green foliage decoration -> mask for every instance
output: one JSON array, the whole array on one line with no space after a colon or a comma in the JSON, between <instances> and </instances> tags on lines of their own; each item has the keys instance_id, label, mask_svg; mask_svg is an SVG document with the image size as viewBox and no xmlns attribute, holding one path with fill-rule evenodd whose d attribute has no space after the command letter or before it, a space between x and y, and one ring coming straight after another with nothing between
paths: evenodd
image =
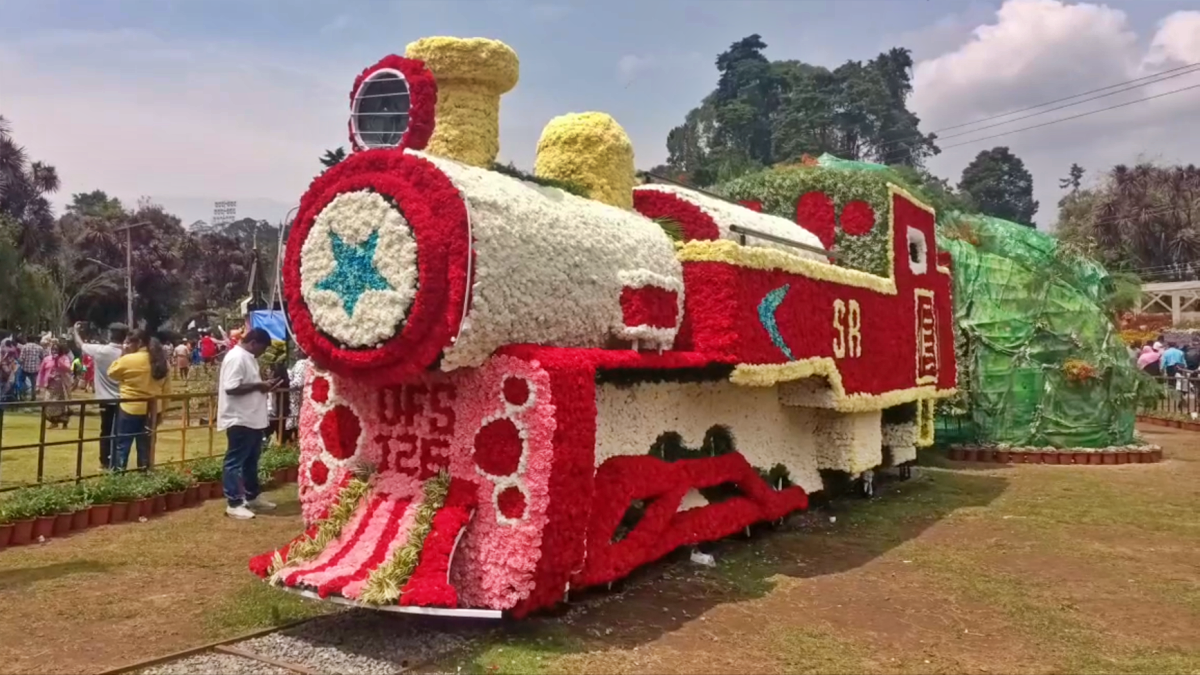
<instances>
[{"instance_id":1,"label":"green foliage decoration","mask_svg":"<svg viewBox=\"0 0 1200 675\"><path fill-rule=\"evenodd\" d=\"M838 256L836 264L882 276L888 276L887 220L889 211L887 176L879 174L831 170L818 167L802 166L782 166L744 176L719 185L717 191L734 200L754 200L762 203L763 212L794 221L797 203L800 197L809 192L823 192L832 199L837 213L849 202L861 200L869 204L875 213L875 225L867 235L850 237L837 228L834 249Z\"/></svg>"}]
</instances>

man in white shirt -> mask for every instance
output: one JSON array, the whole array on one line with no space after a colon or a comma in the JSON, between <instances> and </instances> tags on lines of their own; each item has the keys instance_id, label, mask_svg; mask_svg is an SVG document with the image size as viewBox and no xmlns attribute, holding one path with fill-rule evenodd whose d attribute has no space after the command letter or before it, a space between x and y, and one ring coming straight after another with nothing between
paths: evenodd
<instances>
[{"instance_id":1,"label":"man in white shirt","mask_svg":"<svg viewBox=\"0 0 1200 675\"><path fill-rule=\"evenodd\" d=\"M100 406L101 414L100 423L99 459L101 469L107 469L111 467L112 450L114 446L115 424L119 408L119 384L108 375L109 368L123 353L123 346L129 331L128 327L121 323L113 323L108 327L108 344L89 344L84 342L80 334L80 323L76 323L73 328L73 339L79 350L93 359L95 390L95 398L101 401Z\"/></svg>"},{"instance_id":2,"label":"man in white shirt","mask_svg":"<svg viewBox=\"0 0 1200 675\"><path fill-rule=\"evenodd\" d=\"M226 431L228 444L223 470L223 487L228 503L226 512L228 516L239 519L255 518L255 511L268 511L274 509L276 505L260 497L258 467L265 431L268 427L267 396L277 383L262 381L257 359L271 344L270 336L262 329L250 330L239 344L229 350L222 361L219 375L217 429Z\"/></svg>"}]
</instances>

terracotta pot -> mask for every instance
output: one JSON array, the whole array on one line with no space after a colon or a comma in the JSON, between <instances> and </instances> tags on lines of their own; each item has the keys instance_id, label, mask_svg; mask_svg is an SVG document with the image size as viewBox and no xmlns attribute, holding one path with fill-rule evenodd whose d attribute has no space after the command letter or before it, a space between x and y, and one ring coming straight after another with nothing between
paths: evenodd
<instances>
[{"instance_id":1,"label":"terracotta pot","mask_svg":"<svg viewBox=\"0 0 1200 675\"><path fill-rule=\"evenodd\" d=\"M961 448L957 447L951 447L948 452L948 458L952 461L961 461L962 457L962 452Z\"/></svg>"},{"instance_id":2,"label":"terracotta pot","mask_svg":"<svg viewBox=\"0 0 1200 675\"><path fill-rule=\"evenodd\" d=\"M88 529L90 522L89 509L82 509L72 513L71 524L71 531L80 531Z\"/></svg>"},{"instance_id":3,"label":"terracotta pot","mask_svg":"<svg viewBox=\"0 0 1200 675\"><path fill-rule=\"evenodd\" d=\"M220 482L210 482L212 481L199 484L201 498L205 500L218 498L221 494L222 490Z\"/></svg>"},{"instance_id":4,"label":"terracotta pot","mask_svg":"<svg viewBox=\"0 0 1200 675\"><path fill-rule=\"evenodd\" d=\"M162 494L158 495L154 495L151 499L151 515L158 515L164 513L166 510L166 495Z\"/></svg>"},{"instance_id":5,"label":"terracotta pot","mask_svg":"<svg viewBox=\"0 0 1200 675\"><path fill-rule=\"evenodd\" d=\"M111 506L109 523L114 524L123 523L130 519L131 513L136 507L136 502L114 502Z\"/></svg>"},{"instance_id":6,"label":"terracotta pot","mask_svg":"<svg viewBox=\"0 0 1200 675\"><path fill-rule=\"evenodd\" d=\"M1130 463L1150 463L1149 452L1147 451L1130 452Z\"/></svg>"},{"instance_id":7,"label":"terracotta pot","mask_svg":"<svg viewBox=\"0 0 1200 675\"><path fill-rule=\"evenodd\" d=\"M1042 463L1047 464L1059 464L1059 453L1055 452L1042 452L1041 455Z\"/></svg>"},{"instance_id":8,"label":"terracotta pot","mask_svg":"<svg viewBox=\"0 0 1200 675\"><path fill-rule=\"evenodd\" d=\"M32 534L35 522L34 518L25 520L12 522L12 532L10 542L10 546L27 545L32 541Z\"/></svg>"},{"instance_id":9,"label":"terracotta pot","mask_svg":"<svg viewBox=\"0 0 1200 675\"><path fill-rule=\"evenodd\" d=\"M0 524L0 549L6 548L10 543L14 527L12 523Z\"/></svg>"},{"instance_id":10,"label":"terracotta pot","mask_svg":"<svg viewBox=\"0 0 1200 675\"><path fill-rule=\"evenodd\" d=\"M287 482L292 483L298 482L299 474L299 467L297 466L287 467Z\"/></svg>"},{"instance_id":11,"label":"terracotta pot","mask_svg":"<svg viewBox=\"0 0 1200 675\"><path fill-rule=\"evenodd\" d=\"M272 476L275 485L281 485L287 482L288 471L285 467L274 471Z\"/></svg>"},{"instance_id":12,"label":"terracotta pot","mask_svg":"<svg viewBox=\"0 0 1200 675\"><path fill-rule=\"evenodd\" d=\"M1089 456L1091 453L1082 452L1073 453L1073 460L1074 464L1079 465L1085 465L1089 463Z\"/></svg>"},{"instance_id":13,"label":"terracotta pot","mask_svg":"<svg viewBox=\"0 0 1200 675\"><path fill-rule=\"evenodd\" d=\"M152 508L152 498L145 498L136 500L132 502L129 514L129 520L134 521L140 518L150 516Z\"/></svg>"},{"instance_id":14,"label":"terracotta pot","mask_svg":"<svg viewBox=\"0 0 1200 675\"><path fill-rule=\"evenodd\" d=\"M1102 464L1107 465L1115 465L1117 461L1116 453L1108 452L1104 452L1099 454L1103 455L1102 456Z\"/></svg>"},{"instance_id":15,"label":"terracotta pot","mask_svg":"<svg viewBox=\"0 0 1200 675\"><path fill-rule=\"evenodd\" d=\"M53 529L54 536L64 536L70 533L72 526L73 513L56 514Z\"/></svg>"},{"instance_id":16,"label":"terracotta pot","mask_svg":"<svg viewBox=\"0 0 1200 675\"><path fill-rule=\"evenodd\" d=\"M1073 453L1059 453L1059 464L1065 465L1069 465L1073 464Z\"/></svg>"},{"instance_id":17,"label":"terracotta pot","mask_svg":"<svg viewBox=\"0 0 1200 675\"><path fill-rule=\"evenodd\" d=\"M1024 452L1023 455L1024 462L1030 464L1040 464L1043 458L1042 453L1038 452Z\"/></svg>"},{"instance_id":18,"label":"terracotta pot","mask_svg":"<svg viewBox=\"0 0 1200 675\"><path fill-rule=\"evenodd\" d=\"M1006 464L1011 462L1011 457L1009 451L996 451L994 455L994 461L1002 464Z\"/></svg>"},{"instance_id":19,"label":"terracotta pot","mask_svg":"<svg viewBox=\"0 0 1200 675\"><path fill-rule=\"evenodd\" d=\"M88 509L89 527L95 527L109 524L111 517L112 504L100 504L98 505L93 505Z\"/></svg>"},{"instance_id":20,"label":"terracotta pot","mask_svg":"<svg viewBox=\"0 0 1200 675\"><path fill-rule=\"evenodd\" d=\"M969 449L964 449L962 455L962 460L966 462L976 462L979 451L973 448Z\"/></svg>"},{"instance_id":21,"label":"terracotta pot","mask_svg":"<svg viewBox=\"0 0 1200 675\"><path fill-rule=\"evenodd\" d=\"M1129 452L1116 452L1116 464L1124 464L1129 463Z\"/></svg>"},{"instance_id":22,"label":"terracotta pot","mask_svg":"<svg viewBox=\"0 0 1200 675\"><path fill-rule=\"evenodd\" d=\"M1099 452L1088 453L1088 465L1099 465L1103 463L1103 453Z\"/></svg>"},{"instance_id":23,"label":"terracotta pot","mask_svg":"<svg viewBox=\"0 0 1200 675\"><path fill-rule=\"evenodd\" d=\"M194 484L184 490L184 502L183 504L185 508L197 505L201 500L199 496L199 486Z\"/></svg>"},{"instance_id":24,"label":"terracotta pot","mask_svg":"<svg viewBox=\"0 0 1200 675\"><path fill-rule=\"evenodd\" d=\"M1162 450L1152 450L1150 454L1151 454L1151 462L1158 462L1162 461L1163 457Z\"/></svg>"},{"instance_id":25,"label":"terracotta pot","mask_svg":"<svg viewBox=\"0 0 1200 675\"><path fill-rule=\"evenodd\" d=\"M56 518L55 516L43 516L35 519L33 524L32 541L36 541L40 538L44 538L48 539L52 537Z\"/></svg>"},{"instance_id":26,"label":"terracotta pot","mask_svg":"<svg viewBox=\"0 0 1200 675\"><path fill-rule=\"evenodd\" d=\"M183 490L165 494L165 510L172 511L183 508L185 499L185 491Z\"/></svg>"}]
</instances>

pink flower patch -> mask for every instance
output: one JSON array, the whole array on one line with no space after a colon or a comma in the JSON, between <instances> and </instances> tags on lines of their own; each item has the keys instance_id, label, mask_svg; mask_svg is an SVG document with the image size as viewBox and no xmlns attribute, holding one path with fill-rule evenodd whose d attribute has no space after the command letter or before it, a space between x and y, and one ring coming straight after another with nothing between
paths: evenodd
<instances>
[{"instance_id":1,"label":"pink flower patch","mask_svg":"<svg viewBox=\"0 0 1200 675\"><path fill-rule=\"evenodd\" d=\"M338 405L324 416L320 424L320 433L326 449L335 458L344 460L354 456L362 429L357 415L348 406Z\"/></svg>"},{"instance_id":2,"label":"pink flower patch","mask_svg":"<svg viewBox=\"0 0 1200 675\"><path fill-rule=\"evenodd\" d=\"M510 404L517 406L524 405L528 400L530 392L528 381L523 378L517 377L506 377L503 382L502 388L504 399Z\"/></svg>"},{"instance_id":3,"label":"pink flower patch","mask_svg":"<svg viewBox=\"0 0 1200 675\"><path fill-rule=\"evenodd\" d=\"M524 516L526 508L526 502L525 497L521 490L515 486L510 486L501 491L497 498L497 505L500 512L504 517L515 520L519 520Z\"/></svg>"},{"instance_id":4,"label":"pink flower patch","mask_svg":"<svg viewBox=\"0 0 1200 675\"><path fill-rule=\"evenodd\" d=\"M486 423L475 436L473 460L481 470L492 476L507 476L517 472L522 454L523 446L519 431L511 419L501 418Z\"/></svg>"}]
</instances>

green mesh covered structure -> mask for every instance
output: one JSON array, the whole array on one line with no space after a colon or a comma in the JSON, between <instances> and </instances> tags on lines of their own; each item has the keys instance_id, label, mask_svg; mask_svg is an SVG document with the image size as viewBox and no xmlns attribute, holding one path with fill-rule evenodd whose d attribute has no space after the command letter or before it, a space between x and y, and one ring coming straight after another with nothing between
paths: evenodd
<instances>
[{"instance_id":1,"label":"green mesh covered structure","mask_svg":"<svg viewBox=\"0 0 1200 675\"><path fill-rule=\"evenodd\" d=\"M1015 223L976 214L938 212L939 246L952 256L959 379L959 395L939 405L938 442L971 442L1064 447L1099 447L1132 443L1138 372L1103 307L1112 280L1100 264L1062 252L1056 239ZM886 184L891 181L922 199L922 193L887 166L843 160L824 154L815 166L780 167L745 176L719 186L718 191L733 199L761 201L764 211L792 219L798 196L815 189L827 192L839 208L852 199L864 199L875 209L878 229L887 217ZM842 264L872 272L878 265L878 257L839 232L835 246ZM1095 370L1095 376L1080 383L1068 380L1062 367L1069 358L1085 362Z\"/></svg>"}]
</instances>

